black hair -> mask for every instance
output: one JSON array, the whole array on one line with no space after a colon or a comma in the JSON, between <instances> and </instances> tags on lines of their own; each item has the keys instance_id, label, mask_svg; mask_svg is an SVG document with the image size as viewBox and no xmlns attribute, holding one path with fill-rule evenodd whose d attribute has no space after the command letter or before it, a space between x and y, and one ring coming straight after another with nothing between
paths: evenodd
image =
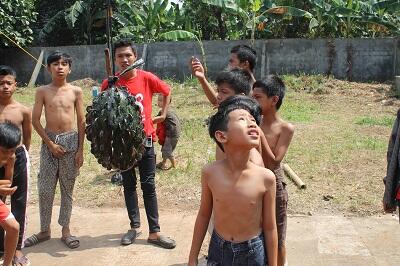
<instances>
[{"instance_id":1,"label":"black hair","mask_svg":"<svg viewBox=\"0 0 400 266\"><path fill-rule=\"evenodd\" d=\"M249 64L250 69L253 73L254 68L256 64L256 51L252 48L246 45L237 45L233 47L230 52L237 55L238 58L241 63L243 63L247 61Z\"/></svg>"},{"instance_id":2,"label":"black hair","mask_svg":"<svg viewBox=\"0 0 400 266\"><path fill-rule=\"evenodd\" d=\"M17 78L16 71L12 68L8 66L4 65L0 65L0 76L4 76L9 75L13 76L16 79Z\"/></svg>"},{"instance_id":3,"label":"black hair","mask_svg":"<svg viewBox=\"0 0 400 266\"><path fill-rule=\"evenodd\" d=\"M285 85L283 81L279 76L275 75L269 75L268 77L263 80L257 80L253 85L253 89L257 87L262 89L262 91L269 97L276 96L280 97L276 105L276 108L278 111L283 101L283 99L285 95Z\"/></svg>"},{"instance_id":4,"label":"black hair","mask_svg":"<svg viewBox=\"0 0 400 266\"><path fill-rule=\"evenodd\" d=\"M18 126L9 121L5 121L7 122L1 122L0 125L0 146L5 148L7 149L11 149L15 148L20 144L21 140L21 131Z\"/></svg>"},{"instance_id":5,"label":"black hair","mask_svg":"<svg viewBox=\"0 0 400 266\"><path fill-rule=\"evenodd\" d=\"M210 119L209 124L209 134L211 138L215 141L222 151L224 151L222 144L218 142L215 136L215 131L226 131L229 119L229 113L235 110L242 109L247 111L253 116L256 121L257 125L259 125L261 121L261 115L262 111L260 107L257 102L253 99L247 96L239 95L235 95L230 97L224 101L219 105L217 113L213 115Z\"/></svg>"},{"instance_id":6,"label":"black hair","mask_svg":"<svg viewBox=\"0 0 400 266\"><path fill-rule=\"evenodd\" d=\"M48 56L46 62L47 62L47 66L50 66L53 62L57 62L58 60L62 59L68 63L71 68L72 64L72 59L70 55L66 53L58 51L54 51Z\"/></svg>"},{"instance_id":7,"label":"black hair","mask_svg":"<svg viewBox=\"0 0 400 266\"><path fill-rule=\"evenodd\" d=\"M252 79L250 74L248 71L238 68L232 68L234 69L226 70L222 71L217 75L215 83L217 84L217 86L221 85L225 83L229 85L235 93L236 94L240 94L242 93L246 95L249 95L251 90L251 81Z\"/></svg>"},{"instance_id":8,"label":"black hair","mask_svg":"<svg viewBox=\"0 0 400 266\"><path fill-rule=\"evenodd\" d=\"M116 50L117 48L126 47L131 47L132 50L135 56L137 57L137 48L132 40L126 39L121 39L115 42L114 41L113 48L113 54L115 55Z\"/></svg>"}]
</instances>

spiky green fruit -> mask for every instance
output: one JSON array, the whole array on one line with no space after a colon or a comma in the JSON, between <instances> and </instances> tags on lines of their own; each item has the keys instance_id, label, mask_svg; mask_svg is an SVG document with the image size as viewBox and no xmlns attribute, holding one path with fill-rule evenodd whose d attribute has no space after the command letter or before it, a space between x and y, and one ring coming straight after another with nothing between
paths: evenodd
<instances>
[{"instance_id":1,"label":"spiky green fruit","mask_svg":"<svg viewBox=\"0 0 400 266\"><path fill-rule=\"evenodd\" d=\"M112 87L94 98L92 105L87 107L86 122L86 137L91 143L91 152L97 159L101 165L109 170L112 169L126 170L132 167L140 160L145 149L144 145L145 137L144 126L142 122L140 107L136 103L135 97L129 94L125 87Z\"/></svg>"}]
</instances>

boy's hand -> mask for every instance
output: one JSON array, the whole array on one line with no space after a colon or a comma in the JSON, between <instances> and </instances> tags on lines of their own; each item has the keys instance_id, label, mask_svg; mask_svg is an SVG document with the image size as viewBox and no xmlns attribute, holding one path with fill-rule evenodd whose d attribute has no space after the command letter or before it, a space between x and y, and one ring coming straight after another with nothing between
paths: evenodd
<instances>
[{"instance_id":1,"label":"boy's hand","mask_svg":"<svg viewBox=\"0 0 400 266\"><path fill-rule=\"evenodd\" d=\"M191 66L192 74L199 79L204 79L205 77L205 73L204 68L199 60L199 59L192 57L191 62Z\"/></svg>"},{"instance_id":2,"label":"boy's hand","mask_svg":"<svg viewBox=\"0 0 400 266\"><path fill-rule=\"evenodd\" d=\"M49 147L50 151L53 155L55 157L58 159L62 157L65 153L65 151L63 147L54 143L52 143Z\"/></svg>"},{"instance_id":3,"label":"boy's hand","mask_svg":"<svg viewBox=\"0 0 400 266\"><path fill-rule=\"evenodd\" d=\"M17 187L17 186L10 188L11 186L11 180L0 180L0 195L2 196L6 196L11 195L16 191Z\"/></svg>"},{"instance_id":4,"label":"boy's hand","mask_svg":"<svg viewBox=\"0 0 400 266\"><path fill-rule=\"evenodd\" d=\"M79 150L76 152L75 159L75 167L78 169L82 167L83 163L83 150Z\"/></svg>"},{"instance_id":5,"label":"boy's hand","mask_svg":"<svg viewBox=\"0 0 400 266\"><path fill-rule=\"evenodd\" d=\"M164 122L165 118L165 116L160 116L162 115L158 116L157 116L153 118L153 124L161 123Z\"/></svg>"}]
</instances>

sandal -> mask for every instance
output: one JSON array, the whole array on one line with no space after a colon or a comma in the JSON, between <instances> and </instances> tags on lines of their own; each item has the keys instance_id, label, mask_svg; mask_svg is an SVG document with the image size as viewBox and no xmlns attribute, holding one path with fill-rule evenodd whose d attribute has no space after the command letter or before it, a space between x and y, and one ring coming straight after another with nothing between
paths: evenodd
<instances>
[{"instance_id":1,"label":"sandal","mask_svg":"<svg viewBox=\"0 0 400 266\"><path fill-rule=\"evenodd\" d=\"M28 238L24 241L24 247L30 247L38 244L45 241L50 240L51 237L49 236L47 236L43 238L39 238L37 234L34 234Z\"/></svg>"},{"instance_id":2,"label":"sandal","mask_svg":"<svg viewBox=\"0 0 400 266\"><path fill-rule=\"evenodd\" d=\"M61 238L61 240L68 248L73 249L78 248L80 245L80 241L74 236L69 236L65 238Z\"/></svg>"},{"instance_id":3,"label":"sandal","mask_svg":"<svg viewBox=\"0 0 400 266\"><path fill-rule=\"evenodd\" d=\"M172 168L170 167L168 167L164 164L160 163L156 165L156 168L162 170L168 170Z\"/></svg>"},{"instance_id":4,"label":"sandal","mask_svg":"<svg viewBox=\"0 0 400 266\"><path fill-rule=\"evenodd\" d=\"M24 255L20 257L17 257L15 255L12 262L14 266L29 266L31 264L27 257Z\"/></svg>"},{"instance_id":5,"label":"sandal","mask_svg":"<svg viewBox=\"0 0 400 266\"><path fill-rule=\"evenodd\" d=\"M141 235L141 232L139 232L134 229L131 229L122 237L121 242L122 245L129 245L133 243L137 237Z\"/></svg>"},{"instance_id":6,"label":"sandal","mask_svg":"<svg viewBox=\"0 0 400 266\"><path fill-rule=\"evenodd\" d=\"M176 247L176 242L172 239L168 237L160 235L157 239L148 239L147 242L161 247L167 249L172 249Z\"/></svg>"}]
</instances>

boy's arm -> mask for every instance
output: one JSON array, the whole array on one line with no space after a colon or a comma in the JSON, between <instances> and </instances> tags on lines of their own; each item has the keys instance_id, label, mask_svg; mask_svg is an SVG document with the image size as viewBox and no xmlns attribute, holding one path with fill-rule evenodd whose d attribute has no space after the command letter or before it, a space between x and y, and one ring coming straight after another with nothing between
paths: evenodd
<instances>
[{"instance_id":1,"label":"boy's arm","mask_svg":"<svg viewBox=\"0 0 400 266\"><path fill-rule=\"evenodd\" d=\"M36 90L35 101L33 108L32 115L32 124L34 128L41 138L45 144L56 158L59 158L64 155L65 151L64 150L61 146L56 144L50 140L40 122L40 120L44 103L44 93L40 88Z\"/></svg>"},{"instance_id":2,"label":"boy's arm","mask_svg":"<svg viewBox=\"0 0 400 266\"><path fill-rule=\"evenodd\" d=\"M76 91L76 100L75 104L77 119L78 141L78 150L75 156L75 165L78 169L79 168L83 165L83 148L85 133L85 119L83 101L83 96L82 89L78 87Z\"/></svg>"},{"instance_id":3,"label":"boy's arm","mask_svg":"<svg viewBox=\"0 0 400 266\"><path fill-rule=\"evenodd\" d=\"M263 215L262 219L263 223L263 230L265 238L265 246L267 251L268 261L268 266L276 266L277 264L278 241L277 232L275 210L275 203L276 191L275 178L274 174L270 171L265 169L267 171L269 171L265 173L265 183L266 191L263 198Z\"/></svg>"},{"instance_id":4,"label":"boy's arm","mask_svg":"<svg viewBox=\"0 0 400 266\"><path fill-rule=\"evenodd\" d=\"M196 220L194 228L193 237L189 257L188 266L197 265L198 256L200 251L201 246L205 236L212 211L213 202L212 201L212 194L210 189L208 185L208 178L207 169L203 168L202 173L201 181L202 187L200 208Z\"/></svg>"},{"instance_id":5,"label":"boy's arm","mask_svg":"<svg viewBox=\"0 0 400 266\"><path fill-rule=\"evenodd\" d=\"M166 117L171 97L171 93L170 92L167 96L163 95L163 103L160 111L160 115L157 116L153 118L153 124L156 124L164 121Z\"/></svg>"},{"instance_id":6,"label":"boy's arm","mask_svg":"<svg viewBox=\"0 0 400 266\"><path fill-rule=\"evenodd\" d=\"M24 107L25 109L23 114L22 131L23 139L23 143L26 149L29 151L31 141L32 127L32 113L30 108L26 107Z\"/></svg>"},{"instance_id":7,"label":"boy's arm","mask_svg":"<svg viewBox=\"0 0 400 266\"><path fill-rule=\"evenodd\" d=\"M5 171L4 175L4 179L0 180L0 195L3 196L11 195L16 191L17 187L15 186L11 188L9 187L12 185L12 181L14 172L15 156L14 154L7 162L4 166Z\"/></svg>"},{"instance_id":8,"label":"boy's arm","mask_svg":"<svg viewBox=\"0 0 400 266\"><path fill-rule=\"evenodd\" d=\"M260 144L261 154L265 167L271 170L274 170L275 168L275 156L270 147L262 129L261 128L259 129L260 135Z\"/></svg>"},{"instance_id":9,"label":"boy's arm","mask_svg":"<svg viewBox=\"0 0 400 266\"><path fill-rule=\"evenodd\" d=\"M212 105L216 106L217 104L217 94L205 77L205 73L204 68L199 60L197 59L192 58L191 63L192 74L197 78L200 84L201 85L206 96Z\"/></svg>"},{"instance_id":10,"label":"boy's arm","mask_svg":"<svg viewBox=\"0 0 400 266\"><path fill-rule=\"evenodd\" d=\"M290 143L294 134L294 127L293 125L289 123L285 123L282 127L282 131L279 138L276 146L273 152L275 156L275 164L280 164L280 163L283 159L288 149Z\"/></svg>"}]
</instances>

